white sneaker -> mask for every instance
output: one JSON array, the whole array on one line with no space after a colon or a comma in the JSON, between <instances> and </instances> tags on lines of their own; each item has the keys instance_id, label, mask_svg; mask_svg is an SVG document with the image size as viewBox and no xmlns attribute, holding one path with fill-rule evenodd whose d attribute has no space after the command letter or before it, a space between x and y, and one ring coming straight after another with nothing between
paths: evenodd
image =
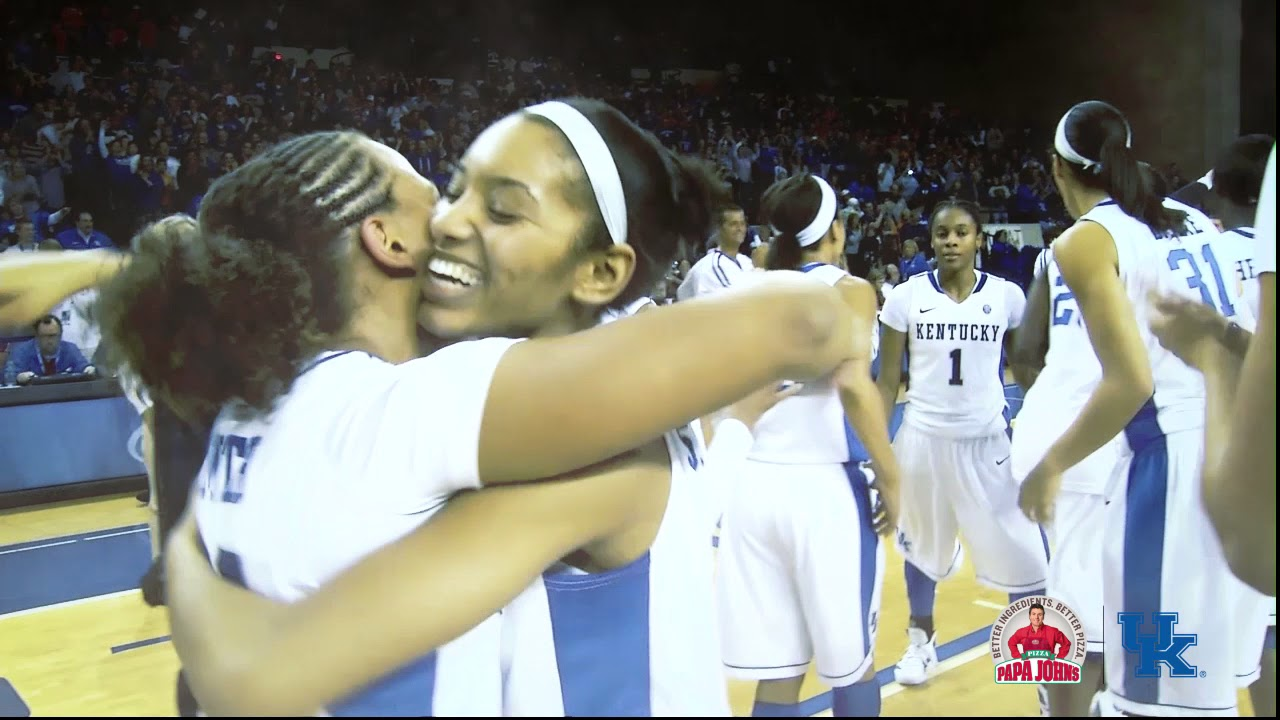
<instances>
[{"instance_id":1,"label":"white sneaker","mask_svg":"<svg viewBox=\"0 0 1280 720\"><path fill-rule=\"evenodd\" d=\"M1096 692L1092 700L1089 713L1089 717L1122 717L1123 713L1118 712L1111 700L1109 693L1105 690Z\"/></svg>"},{"instance_id":2,"label":"white sneaker","mask_svg":"<svg viewBox=\"0 0 1280 720\"><path fill-rule=\"evenodd\" d=\"M909 645L902 658L894 668L895 681L904 686L914 686L924 684L937 665L936 635L927 637L922 629L912 627L907 629Z\"/></svg>"}]
</instances>

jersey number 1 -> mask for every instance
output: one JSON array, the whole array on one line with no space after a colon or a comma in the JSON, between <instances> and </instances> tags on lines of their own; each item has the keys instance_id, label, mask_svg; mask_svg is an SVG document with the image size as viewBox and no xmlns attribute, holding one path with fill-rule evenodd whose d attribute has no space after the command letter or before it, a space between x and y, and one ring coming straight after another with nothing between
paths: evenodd
<instances>
[{"instance_id":1,"label":"jersey number 1","mask_svg":"<svg viewBox=\"0 0 1280 720\"><path fill-rule=\"evenodd\" d=\"M959 386L963 385L963 380L961 375L962 355L962 349L956 348L949 353L951 361L951 376L949 381L949 385L954 386Z\"/></svg>"}]
</instances>

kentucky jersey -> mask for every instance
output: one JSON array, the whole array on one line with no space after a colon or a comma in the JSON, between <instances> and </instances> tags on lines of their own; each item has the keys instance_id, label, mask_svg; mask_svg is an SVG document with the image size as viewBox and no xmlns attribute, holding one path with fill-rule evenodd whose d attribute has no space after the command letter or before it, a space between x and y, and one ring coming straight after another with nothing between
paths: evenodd
<instances>
[{"instance_id":1,"label":"kentucky jersey","mask_svg":"<svg viewBox=\"0 0 1280 720\"><path fill-rule=\"evenodd\" d=\"M1235 284L1235 294L1244 297L1255 322L1260 315L1260 292L1258 262L1256 256L1257 242L1254 227L1238 227L1223 231L1221 240L1230 254L1225 267L1221 268L1228 275L1227 282ZM1250 331L1254 329L1253 324L1247 325L1237 318L1237 322Z\"/></svg>"},{"instance_id":2,"label":"kentucky jersey","mask_svg":"<svg viewBox=\"0 0 1280 720\"><path fill-rule=\"evenodd\" d=\"M455 492L478 488L478 443L483 410L493 372L514 340L492 339L458 344L421 359L395 366L359 351L321 353L299 376L270 414L253 416L234 404L225 407L213 425L206 458L192 494L200 534L220 575L256 593L285 603L298 601L365 556L413 531L431 518ZM325 709L333 716L496 716L501 710L500 625L492 617L467 634L358 693Z\"/></svg>"},{"instance_id":3,"label":"kentucky jersey","mask_svg":"<svg viewBox=\"0 0 1280 720\"><path fill-rule=\"evenodd\" d=\"M505 715L529 717L698 717L731 715L720 660L719 631L715 612L713 555L707 540L716 519L709 484L696 473L705 456L701 436L695 425L665 435L671 470L670 494L659 529L647 553L629 564L605 572L589 573L561 564L551 568L503 612L504 656L507 664Z\"/></svg>"},{"instance_id":4,"label":"kentucky jersey","mask_svg":"<svg viewBox=\"0 0 1280 720\"><path fill-rule=\"evenodd\" d=\"M1205 214L1175 200L1164 199L1165 207L1187 213L1184 225L1175 232L1157 233L1141 221L1128 215L1112 200L1104 200L1080 218L1104 226L1114 241L1126 291L1136 313L1139 329L1149 356L1154 386L1153 400L1135 421L1155 412L1160 429L1166 434L1204 426L1204 377L1159 344L1150 330L1150 316L1153 310L1149 296L1151 290L1177 294L1208 304L1227 317L1240 320L1252 327L1252 312L1217 256L1231 254L1222 236Z\"/></svg>"},{"instance_id":5,"label":"kentucky jersey","mask_svg":"<svg viewBox=\"0 0 1280 720\"><path fill-rule=\"evenodd\" d=\"M1002 358L1005 334L1020 324L1027 301L1018 285L976 270L976 282L968 298L958 303L944 292L936 271L916 275L892 289L886 298L880 321L887 327L904 334L909 356L910 379L903 422L937 435L956 437L980 437L1003 431L1007 424L1003 415L1006 405L1003 383Z\"/></svg>"},{"instance_id":6,"label":"kentucky jersey","mask_svg":"<svg viewBox=\"0 0 1280 720\"><path fill-rule=\"evenodd\" d=\"M760 462L788 464L839 464L850 460L849 442L845 429L845 413L832 377L826 377L805 383L798 393L779 402L761 416L753 431L755 441L747 459ZM834 265L814 263L801 269L807 274L834 287L841 280L850 275Z\"/></svg>"}]
</instances>

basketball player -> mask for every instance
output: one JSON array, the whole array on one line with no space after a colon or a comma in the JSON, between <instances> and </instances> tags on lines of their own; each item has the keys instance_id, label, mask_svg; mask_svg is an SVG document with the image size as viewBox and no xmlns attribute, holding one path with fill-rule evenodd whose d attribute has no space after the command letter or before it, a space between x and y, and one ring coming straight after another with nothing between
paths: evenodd
<instances>
[{"instance_id":1,"label":"basketball player","mask_svg":"<svg viewBox=\"0 0 1280 720\"><path fill-rule=\"evenodd\" d=\"M799 395L778 404L759 420L747 463L730 491L720 536L718 582L724 663L731 677L758 681L754 717L802 717L799 694L809 662L815 662L820 679L832 688L834 717L876 717L880 710L880 688L872 665L883 570L883 553L873 525L870 479L859 463L867 457L852 457L845 417L869 450L879 491L891 509L895 501L899 474L888 436L888 427L870 371L870 342L862 353L831 377L805 384ZM763 213L775 230L767 266L771 270L798 269L840 290L860 324L856 334L868 339L874 328L877 303L873 287L838 267L845 241L843 220L837 217L836 195L828 183L817 175L802 174L777 182L762 195Z\"/></svg>"},{"instance_id":2,"label":"basketball player","mask_svg":"<svg viewBox=\"0 0 1280 720\"><path fill-rule=\"evenodd\" d=\"M1111 474L1119 461L1121 439L1117 436L1083 461L1064 472L1062 488L1055 502L1052 522L1044 525L1050 549L1046 594L1070 606L1084 625L1087 649L1079 684L1048 686L1046 693L1052 716L1082 717L1100 713L1094 705L1104 700L1103 645L1104 608L1101 581L1102 549L1097 540L1104 529L1104 511ZM1091 351L1082 321L1053 322L1048 279L1053 261L1053 246L1039 253L1022 323L1014 341L1011 363L1015 376L1026 393L1012 440L1011 465L1014 479L1023 479L1080 410L1094 386L1101 380L1102 369Z\"/></svg>"},{"instance_id":3,"label":"basketball player","mask_svg":"<svg viewBox=\"0 0 1280 720\"><path fill-rule=\"evenodd\" d=\"M1076 416L1027 475L1019 502L1030 517L1050 525L1064 472L1089 457L1123 430L1124 442L1113 478L1125 484L1108 492L1103 540L1104 656L1109 700L1121 712L1143 715L1187 714L1223 715L1236 713L1235 688L1241 638L1256 633L1257 612L1238 612L1244 588L1231 576L1199 503L1198 476L1204 389L1196 374L1158 345L1145 324L1147 293L1164 286L1212 304L1225 315L1247 310L1223 280L1210 242L1218 233L1209 219L1172 200L1162 201L1129 149L1131 133L1125 116L1107 103L1092 101L1075 105L1060 120L1055 135L1052 172L1068 211L1079 220L1055 243L1049 273L1054 322L1074 322L1078 313L1101 366L1101 378ZM1204 673L1184 667L1176 678L1143 670L1143 654L1131 651L1141 633L1197 633L1200 641L1181 656ZM1177 627L1158 626L1172 618L1158 613L1178 613Z\"/></svg>"},{"instance_id":4,"label":"basketball player","mask_svg":"<svg viewBox=\"0 0 1280 720\"><path fill-rule=\"evenodd\" d=\"M744 210L737 205L727 204L721 208L715 239L717 244L692 266L676 292L679 301L728 288L743 275L754 270L751 258L738 252L746 233L746 222Z\"/></svg>"},{"instance_id":5,"label":"basketball player","mask_svg":"<svg viewBox=\"0 0 1280 720\"><path fill-rule=\"evenodd\" d=\"M1051 549L1047 593L1071 606L1084 625L1087 650L1080 684L1047 686L1051 715L1067 717L1102 714L1107 702L1102 656L1104 616L1102 583L1102 547L1097 541L1105 529L1106 494L1124 442L1119 434L1080 463L1063 472L1062 486L1053 507L1052 521L1044 525ZM1024 479L1082 408L1103 372L1091 349L1078 311L1062 296L1052 308L1049 278L1053 255L1052 246L1039 254L1024 320L1015 340L1013 368L1026 395L1013 436L1012 468L1015 479ZM1138 165L1150 176L1156 196L1163 181L1145 162ZM1052 353L1053 363L1043 384L1037 381ZM1055 274L1057 284L1061 287L1061 274ZM1036 379L1035 385L1027 382L1028 375Z\"/></svg>"},{"instance_id":6,"label":"basketball player","mask_svg":"<svg viewBox=\"0 0 1280 720\"><path fill-rule=\"evenodd\" d=\"M408 413L409 407L386 408L384 401L368 402L370 384L376 387L392 382L402 391L394 394L410 407L450 407L439 429L432 431L417 420L403 425L412 429L412 440L398 439L392 431L403 423L381 420L379 423L362 423L386 437L368 438L364 442L345 441L338 448L367 446L370 442L390 442L403 448L421 447L423 442L431 443L435 436L445 437L445 430L458 424L458 409L470 406L477 421L481 409L485 418L486 435L496 427L503 439L485 440L477 471L497 481L529 479L531 475L553 475L569 468L561 467L566 458L583 465L618 453L627 447L635 445L645 436L637 433L633 438L624 434L642 423L632 420L611 424L612 430L601 431L597 412L590 419L572 412L560 414L556 434L561 440L543 438L535 441L536 432L522 426L525 421L545 427L545 409L564 405L565 402L539 402L536 411L527 392L519 392L524 399L513 405L500 399L510 386L505 385L526 372L509 361L519 358L527 347L537 352L540 347L556 350L554 361L543 358L544 370L553 365L565 369L574 364L574 348L593 348L579 351L592 356L598 367L610 367L611 372L637 375L633 388L647 388L634 397L621 397L632 392L597 392L581 365L576 374L578 375L527 377L519 381L522 386L527 381L546 387L556 385L557 393L568 391L567 397L589 398L592 407L599 402L619 400L617 407L626 407L629 413L644 416L649 438L662 428L726 403L750 389L750 384L720 392L717 399L699 406L693 403L709 399L718 392L710 389L695 390L692 396L652 414L634 405L657 401L663 388L706 380L697 363L670 360L668 353L681 354L689 350L680 348L681 343L659 343L647 328L656 322L664 331L682 334L701 331L691 318L717 318L718 322L731 325L730 320L767 301L772 308L768 313L780 316L802 310L807 319L831 307L824 303L826 296L810 288L811 283L769 281L767 287L718 301L690 303L687 309L665 309L662 313L643 313L625 323L561 341L519 343L509 352L502 353L497 372L498 382L487 392L487 401L481 396L474 403L458 402L457 394L471 385L456 377L442 377L443 387L414 392L408 382L416 380L418 383L440 374L434 371L428 376L426 370L457 362L455 374L475 375L475 366L481 363L493 368L495 357L478 357L493 350L499 344L511 345L511 341L462 344L422 361L395 368L360 360L359 352L320 355L320 362L294 382L294 389L275 405L271 415L242 418L239 406L227 409L219 423L222 431L216 433L207 470L225 468L223 455L249 455L240 446L251 447L249 442L234 440L246 437L244 433L258 431L263 439L253 452L253 463L246 472L242 493L239 485L239 471L230 473L234 484L224 488L226 474L219 472L210 485L206 474L199 508L208 520L201 523L201 533L211 547L224 574L235 577L237 562L231 558L245 558L239 562L247 581L253 584L255 575L270 566L282 571L271 582L289 584L285 587L256 588L259 592L270 592L279 599L298 599L325 578L352 563L362 552L353 546L345 549L321 543L314 537L310 542L313 558L305 566L291 568L280 554L286 548L262 541L259 548L238 538L235 527L272 527L272 519L262 517L265 505L255 510L251 501L258 487L257 496L269 499L294 486L286 484L273 492L271 483L293 482L288 479L294 475L284 466L286 454L296 463L297 453L285 453L284 444L273 440L294 437L305 453L307 445L304 441L315 436L317 418L323 418L327 408L354 405L353 412L360 408L382 407L396 414ZM206 304L192 312L189 302L187 310L197 318L210 317L209 321L225 321L231 330L237 326L219 314L229 315L228 307L207 300L210 295L221 296L227 280L235 275L204 275L198 269L204 253L216 254L227 261L237 260L243 263L245 276L252 276L251 287L243 288L237 306L269 314L257 323L258 336L262 328L288 324L289 318L300 318L300 322L318 323L315 305L330 312L321 316L325 322L311 327L332 328L331 333L342 326L334 316L333 300L324 287L342 287L332 273L325 254L331 250L293 243L278 248L265 241L237 241L224 223L258 222L262 226L250 229L255 237L276 237L276 243L286 243L287 239L333 235L350 223L359 228L361 252L352 257L366 258L369 262L357 261L360 281L367 288L359 297L379 297L379 314L361 316L380 320L385 327L356 333L344 345L365 346L393 359L403 358L411 349L412 321L397 334L388 317L402 320L404 311L412 312L418 297L417 285L403 286L404 278L395 277L416 266L412 257L416 238L406 228L418 227L417 214L429 211L430 193L413 194L416 185L430 190L417 178L401 171L402 159L385 153L385 149L351 135L310 136L268 153L221 180L205 199L201 220L203 237L189 254L180 251L159 258L138 258L117 285L135 291L127 294L120 290L123 299L136 298L132 303L126 301L107 306L116 308L117 323L111 324L126 341L123 346L132 348L137 359L148 359L146 348L154 346L139 337L144 331L166 326L163 322L142 326L125 320L136 319L136 313L172 306L154 297L168 288L164 281L169 272L182 272L181 276L195 283L205 282L208 288L193 298ZM487 164L467 168L476 180L467 180L468 190L453 199L452 207L465 206L467 221L457 214L441 235L448 240L436 248L430 266L434 279L428 283L427 293L436 306L429 320L437 324L434 329L455 327L459 332L470 332L476 325L470 321L481 317L493 325L520 324L532 313L542 313L544 323L554 329L556 321L571 329L571 320L587 308L555 306L538 297L552 279L562 283L571 279L575 299L581 299L584 305L592 301L611 302L622 286L629 289L638 252L617 239L633 237L623 232L619 224L627 215L624 196L617 178L610 183L607 175L600 184L592 172L589 179L581 177L582 188L570 188L572 197L585 197L591 204L575 215L567 212L574 207L559 193L560 172L545 170L549 163L534 150L557 153L585 152L585 157L600 160L599 154L576 150L577 139L559 139L560 146L551 142L556 140L559 122L553 125L533 119L527 114L512 117L501 126L503 132L488 137L493 146L504 149L499 154L487 153ZM681 238L693 235L692 227L700 224L699 215L689 210L697 205L696 197L675 198L668 184L672 182L670 173L680 173L686 189L696 189L692 168L682 167L679 162L653 162L659 149L652 144L646 157L632 139L629 155L620 160L621 169L612 172L629 174L631 199L637 201L635 205L652 211L630 217L635 237L647 237L673 245ZM616 523L618 513L604 512L597 502L576 494L592 487L598 498L603 493L604 500L623 497L617 490L628 483L653 485L650 475L658 471L670 485L673 459L683 461L685 454L670 452L670 440L625 457L627 462L639 464L639 468L615 468L595 483L561 483L548 486L554 490L542 500L543 507L578 509L570 514L588 522ZM160 372L152 372L157 381L147 385L175 396L189 407L210 404L212 398L233 392L246 402L271 407L272 398L268 388L252 387L232 390L236 386L270 374L244 368L242 373L216 372L228 361L224 358L204 362L213 363L215 372L194 373L190 367L160 367ZM432 613L430 621L435 627L429 631L438 635L426 647L436 646L481 621L513 594L539 570L574 548L557 546L564 537L550 537L542 546L525 543L525 549L533 553L535 546L540 561L531 564L521 553L504 546L500 561L525 560L526 566L536 567L508 584L507 588L478 601L456 598L459 605L452 616ZM424 514L437 508L450 487L458 487L459 482L475 485L462 477L472 475L477 469L469 469L465 440L459 455L457 448L442 453L439 449L430 454L448 462L451 457L461 464L439 467L448 476L459 475L453 485L440 485L438 490L430 487L415 491L412 484L399 488L391 496L395 503L406 503L404 510L399 511L416 524L420 524ZM508 274L502 266L484 262L486 270L494 270L490 276L478 273L475 261L467 262L457 257L459 248L480 252L479 238L463 236L465 228L483 228L486 252L499 259L521 259L504 255L514 248L533 249L526 261L541 261L532 283ZM364 527L367 541L373 547L392 540L408 529L396 530L399 525L379 516L376 523L360 516L360 505L351 503L352 493L336 493L342 496L342 518L329 518L324 523L328 538L334 526ZM386 208L363 218L355 212L362 207L345 205L336 199L319 207L333 207L337 212L350 208L351 213L334 220L329 214L318 212L309 203L327 199L307 196L307 192L323 190L372 191L366 208L389 205L388 198L404 208L389 212ZM178 592L173 604L175 633L185 657L194 660L191 667L194 679L201 676L196 666L205 660L199 628L184 620L183 608L201 599ZM292 178L309 177L307 172L277 172L284 164L316 162L334 172L346 168L360 173L367 184L348 183L289 189ZM568 241L584 236L595 236L605 240L600 246L588 245L583 261L565 268L564 258L548 257L536 252L539 246L531 245L543 227L558 230L560 242L582 252L576 244ZM209 710L216 712L223 701L244 702L255 708L254 701L266 703L267 708L314 708L314 705L288 705L289 699L278 692L261 693L246 692L246 687L237 687L234 692L221 693L206 682L201 693L214 701ZM326 493L316 491L326 483L342 482L327 470L308 474L306 498L294 499L312 506L307 526L294 526L293 535L307 536L309 524L324 511L337 513L337 506L323 499ZM393 467L378 467L390 462L387 451L353 452L359 458L360 469L349 468L342 473L349 477L423 478L422 469L397 473ZM272 293L273 284L263 281L270 278L279 278L278 290L290 286L286 281L300 275L316 274L321 282L315 298L308 298L306 293L285 295L290 301L277 308L253 295L254 291ZM483 513L487 536L482 540L492 540L492 529L487 524L504 515L503 506L511 508L507 511L537 514L537 506L531 503L538 496L528 494L528 488L513 488L510 494L497 493L498 506L489 506ZM523 160L528 182L543 186L538 194L547 207L537 207L531 196L511 184L498 181L501 175L493 175L494 162L509 156ZM707 347L700 347L693 354L702 356L708 364L717 346L720 350L737 345L746 355L755 352L747 347L757 339L754 331L716 331L707 336ZM388 648L375 646L369 655L349 654L361 671L381 667L383 674L414 658L412 646L391 657L381 654ZM755 383L776 373L764 358L749 361L747 369L737 368L728 377L718 377L710 383L721 390L755 372ZM329 709L352 712L369 711L369 702L386 699L390 690L385 684ZM256 215L256 199L264 196L262 186L273 182L288 200L282 210L273 198L271 216ZM270 225L276 218L299 217L320 225L315 232L282 233ZM552 448L565 445L561 433L575 434L581 422L595 426L596 430L588 430L587 447L561 453ZM615 134L640 133L630 124L619 125L620 115L598 111L603 116L600 121ZM613 558L626 551L606 544L595 549L594 563L619 562ZM272 347L272 354L258 359L263 364L254 367L270 367L269 363L277 363L275 354L295 352L288 342ZM631 361L612 356L606 349L616 342L630 343ZM325 689L332 694L325 703L340 699L347 692L363 684L355 681L355 684L329 686ZM824 322L821 343L806 341L810 345L824 345L814 349L832 359L833 352L824 349L832 341ZM661 517L660 509L667 506L667 491L663 487L657 522L651 521L651 534L667 523ZM799 367L787 369L786 374L807 375L816 366L812 360L805 360ZM468 688L454 685L454 691L468 690L469 695L477 694L476 684L483 683L486 670L475 672L475 682ZM671 371L681 375L679 381L666 373L651 373L660 356ZM638 351L635 341L645 336L654 356L640 362L646 351ZM503 296L486 292L490 286L523 303L497 304L496 299ZM435 676L440 677L440 670L447 666L466 673L467 663L442 660ZM356 383L342 378L359 376L360 400L341 393L344 381L349 393L356 391ZM529 221L515 221L513 215L536 213L546 227ZM208 337L206 329L184 339L180 332L177 341L198 342L201 337ZM789 356L795 349L764 351L764 357ZM241 502L221 505L234 505L234 509L218 508L218 500L230 497ZM405 628L397 627L394 637L405 648ZM581 544L580 536L594 531L580 525L572 529ZM669 560L672 551L664 549L663 567L676 568ZM240 354L244 342L234 344L238 358L252 357L252 352ZM350 462L339 453L330 458L337 466ZM655 263L643 256L638 261L653 267L665 267L665 262ZM761 345L777 345L778 334L772 333ZM412 617L423 620L420 603L415 602ZM321 382L325 391L308 393L306 388ZM408 670L392 679L396 681L412 681ZM851 344L847 334L839 338L843 351ZM427 696L438 696L448 683L436 683L436 692ZM364 511L382 514L380 502ZM636 509L628 495L626 516ZM345 423L341 426L347 434L354 432L354 425ZM237 655L245 650L234 642L229 645ZM673 547L674 542L660 541L654 547ZM285 341L291 335L278 332L272 336ZM242 467L243 458L231 458L236 468ZM582 512L583 501L595 507L594 510ZM505 527L529 526L513 522L500 523ZM248 194L243 183L252 183L255 192ZM524 455L526 460L513 464L514 455ZM458 659L458 653L445 653L441 657ZM209 232L211 227L222 230L216 237ZM545 524L538 525L541 535L547 535ZM447 564L440 569L448 575L452 570ZM654 167L662 168L663 175L656 177ZM381 265L400 271L388 274ZM210 385L208 377L226 385ZM650 278L634 287L648 287ZM479 374L488 386L487 371ZM420 702L431 702L421 694L416 699ZM271 517L282 514L278 504ZM671 587L669 570L664 586ZM604 334L603 342L589 339ZM456 543L451 541L451 552L457 553ZM416 664L413 669L425 671L425 666ZM672 507L688 505L682 502L672 502ZM401 299L392 291L400 287ZM469 441L474 452L478 441ZM271 387L289 386L285 381ZM385 495L386 491L378 491L374 497ZM420 566L420 557L410 567ZM447 587L455 585L451 575ZM452 274L457 282L443 277ZM184 584L174 581L175 590ZM258 346L265 338L256 336ZM372 396L390 398L377 392ZM326 552L338 557L324 558ZM189 365L192 353L185 354ZM660 465L655 452L661 452ZM641 400L640 395L648 395L648 400ZM336 497L334 489L326 494ZM653 143L646 135L643 142ZM736 308L730 314L723 309ZM373 320L364 320L367 328ZM167 361L167 352L159 360ZM308 422L300 420L304 412ZM801 321L800 326L814 324ZM359 369L351 364L358 360ZM726 335L741 335L742 337L725 337ZM471 468L474 468L475 460L470 460ZM455 254L446 254L447 247ZM199 690L203 683L194 683ZM669 319L674 314L675 325ZM500 455L490 455L496 449ZM306 433L305 437L291 434Z\"/></svg>"},{"instance_id":7,"label":"basketball player","mask_svg":"<svg viewBox=\"0 0 1280 720\"><path fill-rule=\"evenodd\" d=\"M1243 287L1237 292L1245 297L1255 318L1260 314L1260 296L1254 256L1256 247L1254 222L1258 211L1260 189L1274 139L1267 135L1257 134L1244 136L1231 143L1216 164L1212 174L1214 180L1211 192L1208 196L1206 212L1218 221L1236 248L1235 259L1228 272L1234 275L1235 282Z\"/></svg>"},{"instance_id":8,"label":"basketball player","mask_svg":"<svg viewBox=\"0 0 1280 720\"><path fill-rule=\"evenodd\" d=\"M1257 716L1275 715L1274 501L1275 485L1269 472L1274 470L1274 444L1268 440L1258 449L1232 456L1237 437L1269 437L1274 430L1274 360L1264 360L1268 342L1274 348L1274 237L1259 232L1253 269L1258 272L1261 316L1240 367L1239 351L1223 341L1237 335L1223 317L1200 303L1167 296L1158 301L1152 327L1161 344L1204 373L1207 392L1203 502L1223 543L1229 565L1241 579L1272 596L1265 600L1267 626L1259 680L1249 687ZM1274 144L1265 171L1270 173L1271 188L1263 188L1257 214L1259 224L1274 223ZM1228 476L1230 462L1242 460L1251 464L1235 467L1240 477ZM1238 188L1245 194L1259 195L1246 183ZM1261 405L1245 398L1257 394L1265 401ZM1229 213L1224 213L1224 225L1234 224ZM1247 370L1259 370L1259 375L1249 380Z\"/></svg>"},{"instance_id":9,"label":"basketball player","mask_svg":"<svg viewBox=\"0 0 1280 720\"><path fill-rule=\"evenodd\" d=\"M938 270L914 276L889 291L880 317L882 329L879 387L887 415L896 403L905 351L911 376L902 424L893 443L903 474L897 541L904 558L910 613L909 646L895 669L895 679L906 686L925 683L937 664L933 611L936 583L952 575L961 564L960 534L972 549L978 580L1015 598L1044 591L1046 567L1045 549L1039 528L1018 513L1013 501L1017 491L1008 470L1009 451L1001 361L1003 348L1022 317L1026 299L1018 286L974 269L982 233L979 210L969 202L948 200L938 203L929 221Z\"/></svg>"}]
</instances>

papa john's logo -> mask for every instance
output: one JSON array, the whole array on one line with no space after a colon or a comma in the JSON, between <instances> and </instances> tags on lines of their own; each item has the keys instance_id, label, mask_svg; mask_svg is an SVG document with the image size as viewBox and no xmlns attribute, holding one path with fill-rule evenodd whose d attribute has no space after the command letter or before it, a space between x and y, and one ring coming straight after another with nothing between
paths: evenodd
<instances>
[{"instance_id":1,"label":"papa john's logo","mask_svg":"<svg viewBox=\"0 0 1280 720\"><path fill-rule=\"evenodd\" d=\"M1064 603L1048 596L1033 596L1020 599L1011 604L1002 612L993 625L990 640L990 650L995 666L995 683L1000 684L1075 684L1081 681L1080 670L1087 651L1084 627L1075 612Z\"/></svg>"}]
</instances>

